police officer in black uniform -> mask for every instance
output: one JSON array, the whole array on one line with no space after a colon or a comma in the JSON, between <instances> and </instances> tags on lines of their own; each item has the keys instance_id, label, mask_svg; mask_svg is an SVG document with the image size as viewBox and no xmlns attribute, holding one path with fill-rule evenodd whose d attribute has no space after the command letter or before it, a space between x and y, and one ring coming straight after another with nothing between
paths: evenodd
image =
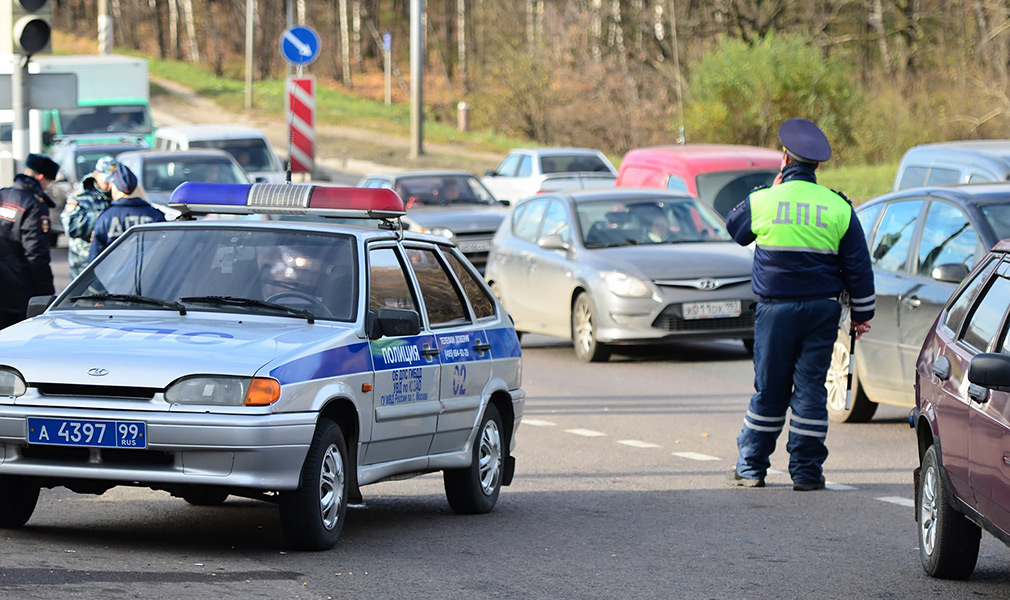
<instances>
[{"instance_id":1,"label":"police officer in black uniform","mask_svg":"<svg viewBox=\"0 0 1010 600\"><path fill-rule=\"evenodd\" d=\"M15 175L12 186L0 189L0 291L0 329L25 319L29 297L54 294L53 276L50 265L50 247L48 235L50 229L49 210L54 204L44 191L57 176L59 165L45 155L31 153L26 159L23 173Z\"/></svg>"}]
</instances>

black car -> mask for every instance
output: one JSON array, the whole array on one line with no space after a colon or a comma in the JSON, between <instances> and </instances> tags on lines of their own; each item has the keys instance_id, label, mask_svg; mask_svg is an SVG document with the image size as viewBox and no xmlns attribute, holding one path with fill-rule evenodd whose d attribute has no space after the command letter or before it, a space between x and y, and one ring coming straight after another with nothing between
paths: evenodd
<instances>
[{"instance_id":1,"label":"black car","mask_svg":"<svg viewBox=\"0 0 1010 600\"><path fill-rule=\"evenodd\" d=\"M920 349L935 319L952 294L971 269L999 240L1010 237L1010 183L919 188L888 194L867 202L857 208L856 213L868 240L876 287L876 315L872 323L872 331L856 342L851 405L846 410L846 379L850 356L846 323L835 345L827 382L829 415L835 422L864 422L871 419L879 403L910 407L916 403L913 388L916 360Z\"/></svg>"}]
</instances>

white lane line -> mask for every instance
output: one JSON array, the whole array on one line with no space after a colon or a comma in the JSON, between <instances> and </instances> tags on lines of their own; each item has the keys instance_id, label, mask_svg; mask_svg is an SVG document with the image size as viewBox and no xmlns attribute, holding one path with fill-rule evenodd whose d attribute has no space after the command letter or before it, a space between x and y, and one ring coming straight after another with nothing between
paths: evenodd
<instances>
[{"instance_id":1,"label":"white lane line","mask_svg":"<svg viewBox=\"0 0 1010 600\"><path fill-rule=\"evenodd\" d=\"M660 445L648 442L637 440L621 440L617 443L632 447L639 448L656 448L660 447Z\"/></svg>"},{"instance_id":2,"label":"white lane line","mask_svg":"<svg viewBox=\"0 0 1010 600\"><path fill-rule=\"evenodd\" d=\"M606 436L607 434L597 431L586 429L577 428L573 429L567 429L563 431L570 433L581 436L588 437L597 437Z\"/></svg>"},{"instance_id":3,"label":"white lane line","mask_svg":"<svg viewBox=\"0 0 1010 600\"><path fill-rule=\"evenodd\" d=\"M672 455L692 460L701 461L717 461L722 459L717 457L694 452L673 452Z\"/></svg>"},{"instance_id":4,"label":"white lane line","mask_svg":"<svg viewBox=\"0 0 1010 600\"><path fill-rule=\"evenodd\" d=\"M843 491L848 491L857 489L856 487L844 484L840 484L828 481L825 485L826 488L830 490Z\"/></svg>"},{"instance_id":5,"label":"white lane line","mask_svg":"<svg viewBox=\"0 0 1010 600\"><path fill-rule=\"evenodd\" d=\"M914 501L911 499L903 497L878 497L877 500L902 506L907 507L914 507Z\"/></svg>"},{"instance_id":6,"label":"white lane line","mask_svg":"<svg viewBox=\"0 0 1010 600\"><path fill-rule=\"evenodd\" d=\"M543 420L535 419L524 418L521 423L531 426L538 427L549 427L557 425L553 422Z\"/></svg>"},{"instance_id":7,"label":"white lane line","mask_svg":"<svg viewBox=\"0 0 1010 600\"><path fill-rule=\"evenodd\" d=\"M788 474L784 471L779 470L775 469L768 469L766 473L768 475L785 475Z\"/></svg>"}]
</instances>

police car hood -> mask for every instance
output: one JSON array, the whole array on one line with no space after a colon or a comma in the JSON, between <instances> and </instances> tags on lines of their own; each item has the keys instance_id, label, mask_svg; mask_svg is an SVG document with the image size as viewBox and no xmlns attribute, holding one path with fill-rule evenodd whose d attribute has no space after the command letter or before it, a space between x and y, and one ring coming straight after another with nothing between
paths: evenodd
<instances>
[{"instance_id":1,"label":"police car hood","mask_svg":"<svg viewBox=\"0 0 1010 600\"><path fill-rule=\"evenodd\" d=\"M28 382L162 388L182 376L196 374L252 376L265 366L281 364L314 351L324 344L327 348L360 341L351 326L318 321L314 324L295 318L243 318L232 315L202 315L192 312L184 316L167 311L147 311L124 314L65 312L45 314L0 331L0 364L16 368Z\"/></svg>"},{"instance_id":2,"label":"police car hood","mask_svg":"<svg viewBox=\"0 0 1010 600\"><path fill-rule=\"evenodd\" d=\"M627 246L590 250L591 260L597 269L621 271L650 279L691 279L703 277L715 278L724 277L750 277L752 270L753 252L748 248L740 246L733 242L692 242Z\"/></svg>"}]
</instances>

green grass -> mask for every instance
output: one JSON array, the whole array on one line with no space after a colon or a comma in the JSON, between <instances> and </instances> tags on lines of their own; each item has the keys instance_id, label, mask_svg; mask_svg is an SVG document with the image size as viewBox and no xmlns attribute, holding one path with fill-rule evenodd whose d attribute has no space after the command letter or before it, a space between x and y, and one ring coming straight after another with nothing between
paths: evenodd
<instances>
[{"instance_id":1,"label":"green grass","mask_svg":"<svg viewBox=\"0 0 1010 600\"><path fill-rule=\"evenodd\" d=\"M898 163L867 166L860 165L844 166L833 169L828 168L818 169L818 183L825 186L843 192L856 205L883 194L891 191L897 169Z\"/></svg>"}]
</instances>

